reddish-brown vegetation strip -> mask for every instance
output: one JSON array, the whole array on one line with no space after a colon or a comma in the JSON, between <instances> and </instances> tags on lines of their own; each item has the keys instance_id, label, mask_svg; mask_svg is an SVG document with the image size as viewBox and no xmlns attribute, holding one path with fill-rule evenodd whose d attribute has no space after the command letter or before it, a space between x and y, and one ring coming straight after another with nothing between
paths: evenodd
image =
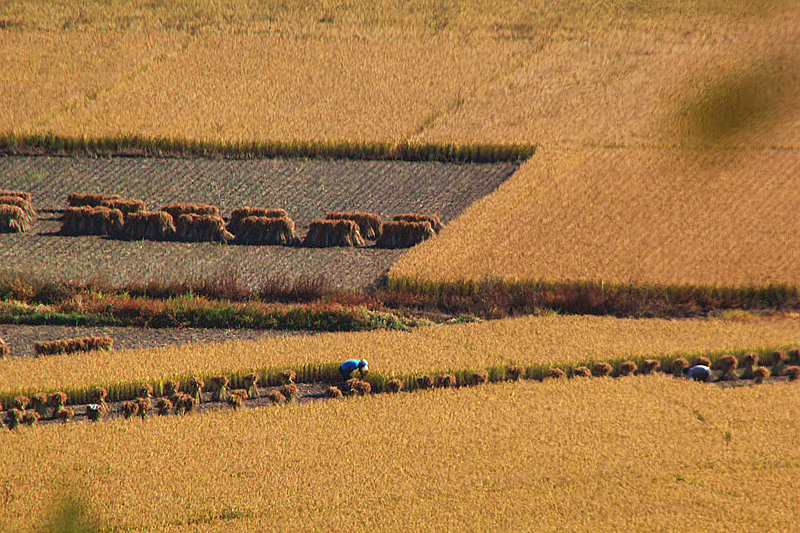
<instances>
[{"instance_id":1,"label":"reddish-brown vegetation strip","mask_svg":"<svg viewBox=\"0 0 800 533\"><path fill-rule=\"evenodd\" d=\"M120 158L104 159L41 157L11 157L0 159L3 187L29 190L38 209L64 209L68 192L102 192L142 200L152 209L174 202L208 203L219 207L226 218L235 208L247 205L286 209L297 225L298 234L303 235L309 222L332 211L368 211L389 220L393 214L412 212L437 214L446 224L476 200L490 193L516 170L516 164L467 164L332 160L225 160L158 158ZM0 260L14 270L75 279L106 278L117 283L155 278L177 278L205 276L224 269L236 269L247 283L256 284L266 273L324 275L340 286L361 287L371 284L404 252L396 250L354 249L308 249L277 247L222 246L211 243L120 242L96 237L67 238L50 235L60 229L60 222L41 219L28 233L0 238Z\"/></svg>"}]
</instances>

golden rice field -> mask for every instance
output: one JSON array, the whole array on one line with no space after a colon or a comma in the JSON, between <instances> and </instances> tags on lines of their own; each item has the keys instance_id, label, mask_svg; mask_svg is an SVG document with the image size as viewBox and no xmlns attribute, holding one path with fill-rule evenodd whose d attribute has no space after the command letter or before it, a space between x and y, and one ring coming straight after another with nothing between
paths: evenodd
<instances>
[{"instance_id":1,"label":"golden rice field","mask_svg":"<svg viewBox=\"0 0 800 533\"><path fill-rule=\"evenodd\" d=\"M800 426L800 387L792 383L725 389L659 375L629 378L510 383L455 390L440 390L253 410L211 412L187 416L32 428L0 433L0 486L4 487L5 503L0 509L2 531L35 532L48 518L48 510L70 490L87 508L86 516L113 531L150 531L231 532L260 530L569 531L786 531L794 529L800 498Z\"/></svg>"},{"instance_id":2,"label":"golden rice field","mask_svg":"<svg viewBox=\"0 0 800 533\"><path fill-rule=\"evenodd\" d=\"M800 345L800 322L796 317L736 320L709 319L702 320L622 319L610 317L574 316L530 316L489 322L417 328L409 332L389 331L325 334L290 338L172 346L152 349L82 353L40 358L13 358L0 360L0 393L31 390L85 389L95 385L165 380L170 378L223 373L278 370L338 363L353 357L368 359L372 372L385 376L486 368L498 365L567 364L595 360L611 361L616 359L749 349L764 349Z\"/></svg>"}]
</instances>

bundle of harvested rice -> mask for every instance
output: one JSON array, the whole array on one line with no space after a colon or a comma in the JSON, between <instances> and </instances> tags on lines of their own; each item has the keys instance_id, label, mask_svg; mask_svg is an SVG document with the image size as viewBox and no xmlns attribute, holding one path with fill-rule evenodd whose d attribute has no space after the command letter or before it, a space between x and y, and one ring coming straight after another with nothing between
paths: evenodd
<instances>
[{"instance_id":1,"label":"bundle of harvested rice","mask_svg":"<svg viewBox=\"0 0 800 533\"><path fill-rule=\"evenodd\" d=\"M10 349L3 339L1 337L0 340L0 358L4 358L10 355Z\"/></svg>"},{"instance_id":2,"label":"bundle of harvested rice","mask_svg":"<svg viewBox=\"0 0 800 533\"><path fill-rule=\"evenodd\" d=\"M269 401L273 404L279 404L285 402L285 398L278 390L273 390L268 393L267 397Z\"/></svg>"},{"instance_id":3,"label":"bundle of harvested rice","mask_svg":"<svg viewBox=\"0 0 800 533\"><path fill-rule=\"evenodd\" d=\"M386 387L388 391L393 393L397 393L401 391L403 387L403 382L398 379L392 379L387 382Z\"/></svg>"},{"instance_id":4,"label":"bundle of harvested rice","mask_svg":"<svg viewBox=\"0 0 800 533\"><path fill-rule=\"evenodd\" d=\"M626 361L621 363L618 372L620 376L629 376L635 373L637 369L636 363L632 361Z\"/></svg>"},{"instance_id":5,"label":"bundle of harvested rice","mask_svg":"<svg viewBox=\"0 0 800 533\"><path fill-rule=\"evenodd\" d=\"M70 207L65 211L63 224L61 230L61 234L73 236L84 235L113 235L119 233L123 226L124 216L120 210L100 206L98 207Z\"/></svg>"},{"instance_id":6,"label":"bundle of harvested rice","mask_svg":"<svg viewBox=\"0 0 800 533\"><path fill-rule=\"evenodd\" d=\"M140 200L120 198L121 199L110 199L102 201L100 205L112 209L117 209L121 211L126 218L130 213L146 211L146 204Z\"/></svg>"},{"instance_id":7,"label":"bundle of harvested rice","mask_svg":"<svg viewBox=\"0 0 800 533\"><path fill-rule=\"evenodd\" d=\"M25 213L23 209L19 207L11 205L0 205L0 233L21 233L26 231L30 228L31 222L30 218Z\"/></svg>"},{"instance_id":8,"label":"bundle of harvested rice","mask_svg":"<svg viewBox=\"0 0 800 533\"><path fill-rule=\"evenodd\" d=\"M435 382L435 386L441 388L448 388L455 387L457 383L456 377L452 374L443 374L437 376Z\"/></svg>"},{"instance_id":9,"label":"bundle of harvested rice","mask_svg":"<svg viewBox=\"0 0 800 533\"><path fill-rule=\"evenodd\" d=\"M408 222L406 221L392 221L384 224L382 230L382 234L377 240L375 246L381 248L406 248L414 246L436 235L429 221Z\"/></svg>"},{"instance_id":10,"label":"bundle of harvested rice","mask_svg":"<svg viewBox=\"0 0 800 533\"><path fill-rule=\"evenodd\" d=\"M280 389L280 393L285 397L287 401L294 401L299 393L299 390L296 384L291 383L283 385Z\"/></svg>"},{"instance_id":11,"label":"bundle of harvested rice","mask_svg":"<svg viewBox=\"0 0 800 533\"><path fill-rule=\"evenodd\" d=\"M300 242L295 233L295 225L293 221L287 217L276 218L251 216L245 218L240 221L234 242L237 244L250 245L295 245Z\"/></svg>"},{"instance_id":12,"label":"bundle of harvested rice","mask_svg":"<svg viewBox=\"0 0 800 533\"><path fill-rule=\"evenodd\" d=\"M64 423L73 418L74 418L75 414L74 410L66 407L62 407L55 412L54 417L60 420Z\"/></svg>"},{"instance_id":13,"label":"bundle of harvested rice","mask_svg":"<svg viewBox=\"0 0 800 533\"><path fill-rule=\"evenodd\" d=\"M16 190L0 190L0 196L7 196L18 197L30 202L33 200L29 192Z\"/></svg>"},{"instance_id":14,"label":"bundle of harvested rice","mask_svg":"<svg viewBox=\"0 0 800 533\"><path fill-rule=\"evenodd\" d=\"M69 193L67 197L67 202L70 207L81 207L85 206L92 207L96 207L101 206L104 202L112 200L121 200L122 196L115 194L110 194L90 193L86 194L78 193Z\"/></svg>"},{"instance_id":15,"label":"bundle of harvested rice","mask_svg":"<svg viewBox=\"0 0 800 533\"><path fill-rule=\"evenodd\" d=\"M178 203L174 203L162 207L161 210L170 214L174 219L183 214L187 214L210 215L219 216L220 212L218 208L207 204Z\"/></svg>"},{"instance_id":16,"label":"bundle of harvested rice","mask_svg":"<svg viewBox=\"0 0 800 533\"><path fill-rule=\"evenodd\" d=\"M113 339L106 337L101 337L85 337L52 341L37 341L34 345L34 350L37 356L42 355L50 355L72 353L81 351L110 350L113 348Z\"/></svg>"},{"instance_id":17,"label":"bundle of harvested rice","mask_svg":"<svg viewBox=\"0 0 800 533\"><path fill-rule=\"evenodd\" d=\"M303 245L307 247L337 247L364 246L364 240L360 232L358 224L351 220L315 220L310 223L308 232L303 241Z\"/></svg>"},{"instance_id":18,"label":"bundle of harvested rice","mask_svg":"<svg viewBox=\"0 0 800 533\"><path fill-rule=\"evenodd\" d=\"M648 375L656 371L660 368L660 363L658 360L650 359L645 359L641 364L637 372L642 375Z\"/></svg>"},{"instance_id":19,"label":"bundle of harvested rice","mask_svg":"<svg viewBox=\"0 0 800 533\"><path fill-rule=\"evenodd\" d=\"M128 419L138 414L139 412L139 405L137 401L126 401L121 404L121 410L125 419Z\"/></svg>"},{"instance_id":20,"label":"bundle of harvested rice","mask_svg":"<svg viewBox=\"0 0 800 533\"><path fill-rule=\"evenodd\" d=\"M765 367L757 367L753 372L753 377L755 384L759 384L763 383L764 379L768 378L770 375L770 370Z\"/></svg>"},{"instance_id":21,"label":"bundle of harvested rice","mask_svg":"<svg viewBox=\"0 0 800 533\"><path fill-rule=\"evenodd\" d=\"M558 368L551 368L545 372L544 377L546 379L560 379L565 377L566 373L562 369Z\"/></svg>"},{"instance_id":22,"label":"bundle of harvested rice","mask_svg":"<svg viewBox=\"0 0 800 533\"><path fill-rule=\"evenodd\" d=\"M243 376L243 380L247 394L250 399L255 399L260 396L260 392L257 385L261 378L259 374L255 372L245 374L247 375Z\"/></svg>"},{"instance_id":23,"label":"bundle of harvested rice","mask_svg":"<svg viewBox=\"0 0 800 533\"><path fill-rule=\"evenodd\" d=\"M123 226L118 234L118 238L129 240L154 240L156 241L172 239L176 232L172 216L168 213L161 211L156 212L138 211L129 213L125 218Z\"/></svg>"},{"instance_id":24,"label":"bundle of harvested rice","mask_svg":"<svg viewBox=\"0 0 800 533\"><path fill-rule=\"evenodd\" d=\"M423 374L417 378L417 384L418 388L423 389L428 389L434 387L434 378L427 374Z\"/></svg>"},{"instance_id":25,"label":"bundle of harvested rice","mask_svg":"<svg viewBox=\"0 0 800 533\"><path fill-rule=\"evenodd\" d=\"M12 205L21 208L30 221L37 217L37 213L31 201L30 201L18 196L6 196L0 195L0 205Z\"/></svg>"},{"instance_id":26,"label":"bundle of harvested rice","mask_svg":"<svg viewBox=\"0 0 800 533\"><path fill-rule=\"evenodd\" d=\"M743 358L742 365L743 363L744 370L741 376L742 379L752 379L754 376L754 372L758 366L759 356L754 353L746 353Z\"/></svg>"},{"instance_id":27,"label":"bundle of harvested rice","mask_svg":"<svg viewBox=\"0 0 800 533\"><path fill-rule=\"evenodd\" d=\"M729 355L718 358L715 366L721 370L721 380L733 380L738 379L738 375L736 373L736 369L738 365L738 360L733 355Z\"/></svg>"},{"instance_id":28,"label":"bundle of harvested rice","mask_svg":"<svg viewBox=\"0 0 800 533\"><path fill-rule=\"evenodd\" d=\"M204 380L199 377L195 376L190 379L189 384L189 395L196 400L197 404L202 402L202 393L205 386Z\"/></svg>"},{"instance_id":29,"label":"bundle of harvested rice","mask_svg":"<svg viewBox=\"0 0 800 533\"><path fill-rule=\"evenodd\" d=\"M343 213L341 212L332 212L327 214L326 219L331 220L350 220L358 224L360 232L363 238L373 240L377 239L382 233L383 222L380 216L375 214L358 212Z\"/></svg>"},{"instance_id":30,"label":"bundle of harvested rice","mask_svg":"<svg viewBox=\"0 0 800 533\"><path fill-rule=\"evenodd\" d=\"M228 385L230 384L230 380L227 376L221 375L211 377L212 401L223 401L226 399L228 392Z\"/></svg>"},{"instance_id":31,"label":"bundle of harvested rice","mask_svg":"<svg viewBox=\"0 0 800 533\"><path fill-rule=\"evenodd\" d=\"M227 230L232 234L236 235L238 233L240 226L242 220L249 217L282 218L289 218L288 213L283 209L271 209L255 207L241 207L243 208L238 208L233 211L227 226Z\"/></svg>"},{"instance_id":32,"label":"bundle of harvested rice","mask_svg":"<svg viewBox=\"0 0 800 533\"><path fill-rule=\"evenodd\" d=\"M98 421L102 416L105 411L100 404L89 404L86 409L87 419L91 421Z\"/></svg>"},{"instance_id":33,"label":"bundle of harvested rice","mask_svg":"<svg viewBox=\"0 0 800 533\"><path fill-rule=\"evenodd\" d=\"M593 366L592 370L592 374L597 377L605 377L610 375L613 369L611 365L607 363L603 362L598 362Z\"/></svg>"},{"instance_id":34,"label":"bundle of harvested rice","mask_svg":"<svg viewBox=\"0 0 800 533\"><path fill-rule=\"evenodd\" d=\"M579 366L574 369L573 373L573 377L589 377L591 376L591 372L588 367L583 366Z\"/></svg>"},{"instance_id":35,"label":"bundle of harvested rice","mask_svg":"<svg viewBox=\"0 0 800 533\"><path fill-rule=\"evenodd\" d=\"M43 418L48 417L48 397L46 393L40 393L35 393L31 398L31 407Z\"/></svg>"},{"instance_id":36,"label":"bundle of harvested rice","mask_svg":"<svg viewBox=\"0 0 800 533\"><path fill-rule=\"evenodd\" d=\"M518 381L525 376L526 371L524 367L520 365L511 365L507 370L507 379L514 381Z\"/></svg>"},{"instance_id":37,"label":"bundle of harvested rice","mask_svg":"<svg viewBox=\"0 0 800 533\"><path fill-rule=\"evenodd\" d=\"M786 364L788 357L786 353L782 350L772 351L770 358L773 364L771 375L778 377L783 375Z\"/></svg>"},{"instance_id":38,"label":"bundle of harvested rice","mask_svg":"<svg viewBox=\"0 0 800 533\"><path fill-rule=\"evenodd\" d=\"M800 366L793 365L785 368L785 375L789 377L789 381L795 381L800 379Z\"/></svg>"},{"instance_id":39,"label":"bundle of harvested rice","mask_svg":"<svg viewBox=\"0 0 800 533\"><path fill-rule=\"evenodd\" d=\"M437 215L428 215L411 213L409 214L405 214L395 215L393 218L394 221L417 222L429 222L434 232L438 234L443 227L442 223Z\"/></svg>"},{"instance_id":40,"label":"bundle of harvested rice","mask_svg":"<svg viewBox=\"0 0 800 533\"><path fill-rule=\"evenodd\" d=\"M357 380L357 381L354 385L353 389L353 393L362 396L364 396L371 393L371 383L361 380Z\"/></svg>"},{"instance_id":41,"label":"bundle of harvested rice","mask_svg":"<svg viewBox=\"0 0 800 533\"><path fill-rule=\"evenodd\" d=\"M296 371L289 369L280 372L280 376L282 383L288 384L289 383L294 383L294 379L296 378Z\"/></svg>"},{"instance_id":42,"label":"bundle of harvested rice","mask_svg":"<svg viewBox=\"0 0 800 533\"><path fill-rule=\"evenodd\" d=\"M162 390L163 396L167 397L171 397L177 393L180 389L180 382L176 380L166 380L162 386Z\"/></svg>"},{"instance_id":43,"label":"bundle of harvested rice","mask_svg":"<svg viewBox=\"0 0 800 533\"><path fill-rule=\"evenodd\" d=\"M473 372L470 378L471 385L479 385L487 383L489 380L489 372L483 369L481 369Z\"/></svg>"},{"instance_id":44,"label":"bundle of harvested rice","mask_svg":"<svg viewBox=\"0 0 800 533\"><path fill-rule=\"evenodd\" d=\"M8 411L6 415L6 423L10 431L18 428L24 417L24 411L14 408Z\"/></svg>"},{"instance_id":45,"label":"bundle of harvested rice","mask_svg":"<svg viewBox=\"0 0 800 533\"><path fill-rule=\"evenodd\" d=\"M673 374L678 377L682 377L684 370L689 367L689 363L687 359L681 357L674 360L672 366Z\"/></svg>"},{"instance_id":46,"label":"bundle of harvested rice","mask_svg":"<svg viewBox=\"0 0 800 533\"><path fill-rule=\"evenodd\" d=\"M13 407L22 410L26 410L31 400L26 396L20 395L14 398L12 403Z\"/></svg>"},{"instance_id":47,"label":"bundle of harvested rice","mask_svg":"<svg viewBox=\"0 0 800 533\"><path fill-rule=\"evenodd\" d=\"M161 416L165 416L169 414L170 411L173 407L173 402L169 399L165 398L161 398L157 403L157 414Z\"/></svg>"},{"instance_id":48,"label":"bundle of harvested rice","mask_svg":"<svg viewBox=\"0 0 800 533\"><path fill-rule=\"evenodd\" d=\"M36 412L26 412L23 417L22 422L27 425L32 426L40 419L40 415Z\"/></svg>"},{"instance_id":49,"label":"bundle of harvested rice","mask_svg":"<svg viewBox=\"0 0 800 533\"><path fill-rule=\"evenodd\" d=\"M219 215L197 214L181 214L175 220L175 235L178 240L189 242L219 242L226 243L234 238L225 228L224 220Z\"/></svg>"},{"instance_id":50,"label":"bundle of harvested rice","mask_svg":"<svg viewBox=\"0 0 800 533\"><path fill-rule=\"evenodd\" d=\"M241 389L236 389L238 390L233 390L226 400L229 405L234 409L238 409L244 405L244 401L246 397L247 392Z\"/></svg>"},{"instance_id":51,"label":"bundle of harvested rice","mask_svg":"<svg viewBox=\"0 0 800 533\"><path fill-rule=\"evenodd\" d=\"M64 407L68 400L66 393L62 392L56 392L49 395L47 401L47 405L54 410L54 415L55 417L55 412Z\"/></svg>"},{"instance_id":52,"label":"bundle of harvested rice","mask_svg":"<svg viewBox=\"0 0 800 533\"><path fill-rule=\"evenodd\" d=\"M336 387L331 386L326 389L324 393L327 398L331 398L333 399L338 398L342 398L343 395L340 389Z\"/></svg>"}]
</instances>

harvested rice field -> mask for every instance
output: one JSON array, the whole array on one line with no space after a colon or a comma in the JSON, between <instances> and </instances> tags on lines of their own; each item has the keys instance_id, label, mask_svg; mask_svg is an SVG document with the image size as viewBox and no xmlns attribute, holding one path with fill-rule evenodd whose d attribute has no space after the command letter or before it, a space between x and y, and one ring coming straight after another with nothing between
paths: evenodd
<instances>
[{"instance_id":1,"label":"harvested rice field","mask_svg":"<svg viewBox=\"0 0 800 533\"><path fill-rule=\"evenodd\" d=\"M0 236L0 259L8 270L76 280L103 279L119 284L135 281L208 277L223 271L236 271L243 282L255 285L269 276L323 275L335 285L356 289L373 284L404 251L400 250L353 248L306 249L277 246L224 246L216 244L138 241L124 242L98 237L65 237L54 235L62 226L52 211L66 208L66 195L71 192L102 192L142 200L153 210L173 202L207 203L219 207L225 217L236 207L253 206L285 209L296 224L298 234L302 236L310 222L331 212L354 211L372 212L389 221L394 214L414 212L437 214L445 224L460 214L472 202L492 192L516 170L517 164L468 164L371 161L283 159L228 160L159 158L130 158L0 157L1 186L30 191L34 205L43 212L41 220L27 233Z\"/></svg>"},{"instance_id":2,"label":"harvested rice field","mask_svg":"<svg viewBox=\"0 0 800 533\"><path fill-rule=\"evenodd\" d=\"M150 532L176 529L200 532L250 531L274 524L305 531L335 529L440 531L458 529L525 531L647 531L673 527L678 530L792 531L800 494L797 447L800 388L795 383L724 389L658 375L630 378L508 383L456 390L440 390L251 410L227 411L123 421L26 428L0 434L3 453L0 480L8 498L1 515L6 528L27 533L48 520L47 508L70 494L86 507L82 518L97 520L105 529Z\"/></svg>"}]
</instances>

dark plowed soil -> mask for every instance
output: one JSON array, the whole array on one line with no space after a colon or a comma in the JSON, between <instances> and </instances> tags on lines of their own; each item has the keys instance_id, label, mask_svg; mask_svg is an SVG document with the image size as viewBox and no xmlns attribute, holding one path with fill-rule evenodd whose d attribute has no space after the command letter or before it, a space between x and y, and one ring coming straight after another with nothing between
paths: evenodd
<instances>
[{"instance_id":1,"label":"dark plowed soil","mask_svg":"<svg viewBox=\"0 0 800 533\"><path fill-rule=\"evenodd\" d=\"M114 339L114 349L133 349L192 343L221 342L229 340L251 340L266 337L311 334L276 330L236 329L176 328L160 328L156 329L133 327L83 327L61 326L35 326L0 324L0 336L9 347L12 357L21 357L34 356L34 343L38 341L48 341L89 336L105 336Z\"/></svg>"},{"instance_id":2,"label":"dark plowed soil","mask_svg":"<svg viewBox=\"0 0 800 533\"><path fill-rule=\"evenodd\" d=\"M113 193L145 201L151 210L172 202L210 203L219 207L225 217L234 209L245 205L287 209L302 237L310 220L324 217L329 211L366 211L390 220L392 215L410 212L437 213L445 225L476 200L492 192L516 170L517 164L470 164L327 160L228 160L153 158L0 157L0 188L28 190L37 208L45 211L32 230L24 234L0 235L0 262L2 270L43 274L74 280L103 279L117 284L152 279L184 279L190 276L208 276L227 270L237 271L244 282L254 286L270 275L324 275L337 286L360 288L374 283L405 251L368 248L309 249L274 246L228 246L210 243L123 242L99 237L61 237L52 234L60 229L60 221L45 219L56 215L46 211L64 209L68 192L94 192Z\"/></svg>"}]
</instances>

